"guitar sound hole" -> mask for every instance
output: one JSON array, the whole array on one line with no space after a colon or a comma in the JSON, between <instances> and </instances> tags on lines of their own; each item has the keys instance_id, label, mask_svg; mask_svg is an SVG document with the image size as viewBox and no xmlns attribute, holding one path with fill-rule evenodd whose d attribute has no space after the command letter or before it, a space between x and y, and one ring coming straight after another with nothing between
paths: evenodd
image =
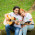
<instances>
[{"instance_id":1,"label":"guitar sound hole","mask_svg":"<svg viewBox=\"0 0 35 35\"><path fill-rule=\"evenodd\" d=\"M10 20L11 22L11 19Z\"/></svg>"},{"instance_id":2,"label":"guitar sound hole","mask_svg":"<svg viewBox=\"0 0 35 35\"><path fill-rule=\"evenodd\" d=\"M16 23L14 21L10 26L12 26Z\"/></svg>"}]
</instances>

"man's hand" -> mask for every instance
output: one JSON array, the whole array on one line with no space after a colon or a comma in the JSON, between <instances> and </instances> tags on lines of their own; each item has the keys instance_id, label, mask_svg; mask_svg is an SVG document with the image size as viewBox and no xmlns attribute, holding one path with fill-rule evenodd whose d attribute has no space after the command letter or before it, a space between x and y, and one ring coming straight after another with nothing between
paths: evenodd
<instances>
[{"instance_id":1,"label":"man's hand","mask_svg":"<svg viewBox=\"0 0 35 35\"><path fill-rule=\"evenodd\" d=\"M9 14L5 14L5 19L9 21L10 18L11 20L11 16Z\"/></svg>"},{"instance_id":2,"label":"man's hand","mask_svg":"<svg viewBox=\"0 0 35 35\"><path fill-rule=\"evenodd\" d=\"M8 20L8 14L5 14L5 19Z\"/></svg>"}]
</instances>

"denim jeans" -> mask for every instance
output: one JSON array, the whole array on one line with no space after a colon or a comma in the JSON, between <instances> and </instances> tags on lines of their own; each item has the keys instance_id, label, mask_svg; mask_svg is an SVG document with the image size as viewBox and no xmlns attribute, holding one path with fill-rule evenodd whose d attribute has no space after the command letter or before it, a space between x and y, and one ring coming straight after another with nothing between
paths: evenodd
<instances>
[{"instance_id":1,"label":"denim jeans","mask_svg":"<svg viewBox=\"0 0 35 35\"><path fill-rule=\"evenodd\" d=\"M34 29L34 25L26 25L26 26L20 29L19 35L22 35L23 32L23 35L26 35L27 34L27 30L31 30Z\"/></svg>"},{"instance_id":2,"label":"denim jeans","mask_svg":"<svg viewBox=\"0 0 35 35\"><path fill-rule=\"evenodd\" d=\"M15 31L15 35L19 35L19 32L20 28L12 26L11 27L8 23L5 27L5 28L7 35L10 35L10 31Z\"/></svg>"}]
</instances>

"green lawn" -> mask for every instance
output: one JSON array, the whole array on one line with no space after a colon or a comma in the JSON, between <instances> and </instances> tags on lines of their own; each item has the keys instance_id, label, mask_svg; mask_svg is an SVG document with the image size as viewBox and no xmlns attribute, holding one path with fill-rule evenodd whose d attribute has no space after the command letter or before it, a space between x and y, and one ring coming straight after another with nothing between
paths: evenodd
<instances>
[{"instance_id":1,"label":"green lawn","mask_svg":"<svg viewBox=\"0 0 35 35\"><path fill-rule=\"evenodd\" d=\"M31 8L32 5L35 0L22 0L24 1L18 0L0 0L0 29L4 29L4 27L3 22L5 18L4 19L4 14L11 12L12 12L12 10L14 6L18 6L23 9L27 11ZM35 10L32 14L34 21L35 23Z\"/></svg>"},{"instance_id":2,"label":"green lawn","mask_svg":"<svg viewBox=\"0 0 35 35\"><path fill-rule=\"evenodd\" d=\"M34 12L33 10L32 15L32 16L35 24L35 10Z\"/></svg>"}]
</instances>

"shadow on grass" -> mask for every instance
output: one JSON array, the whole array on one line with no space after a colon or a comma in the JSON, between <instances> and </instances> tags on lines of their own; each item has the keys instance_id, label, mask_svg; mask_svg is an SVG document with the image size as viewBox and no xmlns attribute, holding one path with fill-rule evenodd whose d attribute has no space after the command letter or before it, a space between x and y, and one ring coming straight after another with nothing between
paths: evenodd
<instances>
[{"instance_id":1,"label":"shadow on grass","mask_svg":"<svg viewBox=\"0 0 35 35\"><path fill-rule=\"evenodd\" d=\"M35 27L32 31L28 31L27 34L28 35L35 35ZM4 30L0 30L0 35L6 35L6 31ZM14 35L14 32L11 32L11 35Z\"/></svg>"}]
</instances>

